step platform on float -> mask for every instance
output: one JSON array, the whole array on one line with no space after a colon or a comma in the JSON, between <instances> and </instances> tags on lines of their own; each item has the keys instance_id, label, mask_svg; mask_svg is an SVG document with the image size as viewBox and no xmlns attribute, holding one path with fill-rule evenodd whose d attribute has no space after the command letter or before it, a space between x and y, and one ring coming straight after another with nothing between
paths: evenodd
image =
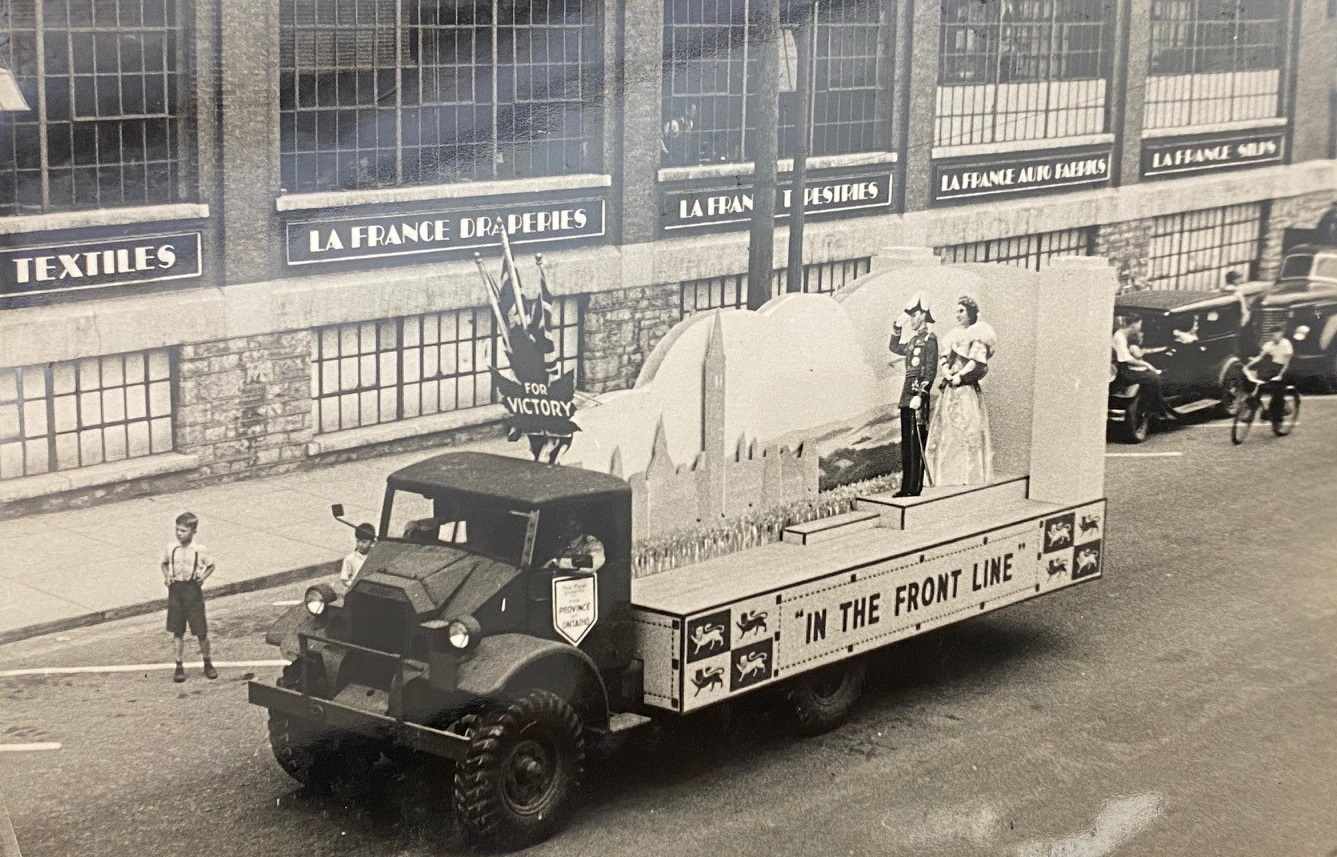
<instances>
[{"instance_id":1,"label":"step platform on float","mask_svg":"<svg viewBox=\"0 0 1337 857\"><path fill-rule=\"evenodd\" d=\"M880 510L859 510L831 517L789 526L782 532L782 539L785 543L801 545L813 545L863 530L879 526L882 514Z\"/></svg>"},{"instance_id":2,"label":"step platform on float","mask_svg":"<svg viewBox=\"0 0 1337 857\"><path fill-rule=\"evenodd\" d=\"M926 487L919 497L895 497L891 492L861 497L856 500L856 510L866 512L877 511L881 517L878 526L901 530L917 530L951 520L963 520L999 507L1011 505L1027 499L1029 479L1025 476L1003 476L986 485L933 487Z\"/></svg>"}]
</instances>

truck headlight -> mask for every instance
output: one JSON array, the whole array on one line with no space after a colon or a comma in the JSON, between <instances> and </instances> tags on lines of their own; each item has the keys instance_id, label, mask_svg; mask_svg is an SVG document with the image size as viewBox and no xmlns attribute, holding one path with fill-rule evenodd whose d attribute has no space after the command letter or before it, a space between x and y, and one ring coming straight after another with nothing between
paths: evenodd
<instances>
[{"instance_id":1,"label":"truck headlight","mask_svg":"<svg viewBox=\"0 0 1337 857\"><path fill-rule=\"evenodd\" d=\"M447 640L451 647L457 650L465 650L469 648L477 641L481 629L478 622L471 616L463 616L450 621L447 627Z\"/></svg>"},{"instance_id":2,"label":"truck headlight","mask_svg":"<svg viewBox=\"0 0 1337 857\"><path fill-rule=\"evenodd\" d=\"M313 616L321 616L325 611L327 606L337 601L338 597L334 590L327 584L319 584L308 589L304 597L305 606L309 614Z\"/></svg>"},{"instance_id":3,"label":"truck headlight","mask_svg":"<svg viewBox=\"0 0 1337 857\"><path fill-rule=\"evenodd\" d=\"M1302 341L1308 336L1310 329L1308 325L1298 325L1294 331L1293 338L1297 341Z\"/></svg>"}]
</instances>

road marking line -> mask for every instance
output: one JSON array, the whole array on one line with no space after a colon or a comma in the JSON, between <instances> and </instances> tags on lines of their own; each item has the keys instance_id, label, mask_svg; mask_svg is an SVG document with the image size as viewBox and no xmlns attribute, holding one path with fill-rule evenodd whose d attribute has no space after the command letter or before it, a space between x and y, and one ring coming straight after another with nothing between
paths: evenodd
<instances>
[{"instance_id":1,"label":"road marking line","mask_svg":"<svg viewBox=\"0 0 1337 857\"><path fill-rule=\"evenodd\" d=\"M297 606L303 604L303 600L297 599L299 600L284 600L273 602L271 606L288 607Z\"/></svg>"},{"instance_id":2,"label":"road marking line","mask_svg":"<svg viewBox=\"0 0 1337 857\"><path fill-rule=\"evenodd\" d=\"M31 668L0 671L0 678L33 676L108 673L126 673L169 670L175 669L176 663L74 667ZM243 661L215 661L214 666L220 668L276 667L286 666L290 663L286 660L247 660ZM189 668L202 668L202 661L183 664Z\"/></svg>"},{"instance_id":3,"label":"road marking line","mask_svg":"<svg viewBox=\"0 0 1337 857\"><path fill-rule=\"evenodd\" d=\"M1171 452L1127 452L1105 453L1105 457L1178 457L1184 454L1181 450Z\"/></svg>"},{"instance_id":4,"label":"road marking line","mask_svg":"<svg viewBox=\"0 0 1337 857\"><path fill-rule=\"evenodd\" d=\"M0 752L26 752L60 750L63 746L57 742L37 742L35 743L13 744L0 744Z\"/></svg>"}]
</instances>

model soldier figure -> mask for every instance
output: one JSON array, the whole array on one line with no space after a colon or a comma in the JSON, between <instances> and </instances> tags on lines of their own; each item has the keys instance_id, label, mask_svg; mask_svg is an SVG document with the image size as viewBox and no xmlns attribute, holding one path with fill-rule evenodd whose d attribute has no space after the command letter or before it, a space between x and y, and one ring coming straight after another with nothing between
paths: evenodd
<instances>
[{"instance_id":1,"label":"model soldier figure","mask_svg":"<svg viewBox=\"0 0 1337 857\"><path fill-rule=\"evenodd\" d=\"M924 453L929 415L930 394L938 367L938 349L936 336L926 327L935 321L921 292L905 307L902 316L894 322L889 343L889 350L905 358L905 376L899 403L901 431L902 487L893 495L899 497L918 496L922 490L924 474ZM911 333L903 340L903 330L907 324Z\"/></svg>"}]
</instances>

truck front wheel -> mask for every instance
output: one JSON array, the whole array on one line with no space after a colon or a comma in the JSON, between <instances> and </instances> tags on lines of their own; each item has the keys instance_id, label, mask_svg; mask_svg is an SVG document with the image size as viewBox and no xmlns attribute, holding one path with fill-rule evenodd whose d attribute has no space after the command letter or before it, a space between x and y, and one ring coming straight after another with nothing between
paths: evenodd
<instances>
[{"instance_id":1,"label":"truck front wheel","mask_svg":"<svg viewBox=\"0 0 1337 857\"><path fill-rule=\"evenodd\" d=\"M325 795L345 790L353 790L364 786L380 754L379 748L375 742L357 735L323 732L309 722L270 711L268 725L269 738L274 757L285 773L314 793Z\"/></svg>"},{"instance_id":2,"label":"truck front wheel","mask_svg":"<svg viewBox=\"0 0 1337 857\"><path fill-rule=\"evenodd\" d=\"M859 658L813 671L796 679L789 693L789 700L793 707L799 733L806 736L817 735L835 728L844 722L850 710L862 692L866 670L865 659Z\"/></svg>"},{"instance_id":3,"label":"truck front wheel","mask_svg":"<svg viewBox=\"0 0 1337 857\"><path fill-rule=\"evenodd\" d=\"M456 768L454 783L454 808L468 835L479 843L518 847L540 841L555 831L568 817L583 773L585 754L581 720L573 708L558 695L537 689L512 704L484 712L471 738L466 757Z\"/></svg>"}]
</instances>

